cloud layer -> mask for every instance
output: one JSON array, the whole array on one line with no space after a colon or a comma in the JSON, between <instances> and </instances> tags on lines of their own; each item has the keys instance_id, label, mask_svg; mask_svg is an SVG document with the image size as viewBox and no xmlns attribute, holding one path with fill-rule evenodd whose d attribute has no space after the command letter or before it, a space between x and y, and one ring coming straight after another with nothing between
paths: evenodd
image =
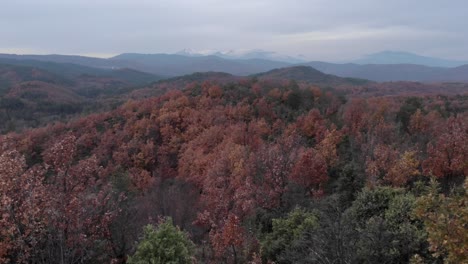
<instances>
[{"instance_id":1,"label":"cloud layer","mask_svg":"<svg viewBox=\"0 0 468 264\"><path fill-rule=\"evenodd\" d=\"M187 47L197 50L265 49L291 55L303 54L309 59L339 61L358 57L363 54L386 50L404 50L426 55L457 59L468 59L468 32L464 21L468 8L468 2L460 0L445 1L429 0L395 0L391 1L375 0L291 0L287 1L273 0L151 0L17 0L3 2L0 11L0 52L27 53L48 53L106 55L128 52L155 53L164 52L172 53Z\"/></svg>"}]
</instances>

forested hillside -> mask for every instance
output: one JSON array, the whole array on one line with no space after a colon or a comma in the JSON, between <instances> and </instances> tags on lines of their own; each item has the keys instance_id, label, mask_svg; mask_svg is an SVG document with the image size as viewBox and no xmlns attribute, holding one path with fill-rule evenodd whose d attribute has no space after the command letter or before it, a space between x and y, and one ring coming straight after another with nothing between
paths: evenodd
<instances>
[{"instance_id":1,"label":"forested hillside","mask_svg":"<svg viewBox=\"0 0 468 264\"><path fill-rule=\"evenodd\" d=\"M74 117L100 111L108 110L116 107L126 100L119 97L159 79L160 77L128 69L110 70L105 70L69 64L35 61L20 61L0 59L0 63L5 61L13 64L0 64L0 133L19 131L60 121L64 122Z\"/></svg>"},{"instance_id":2,"label":"forested hillside","mask_svg":"<svg viewBox=\"0 0 468 264\"><path fill-rule=\"evenodd\" d=\"M351 83L336 89L331 85L315 85L308 82L251 78L239 79L223 74L210 74L219 80L203 81L200 75L156 84L121 96L139 98L129 101L113 110L87 115L69 122L52 124L20 133L11 133L0 136L0 263L127 263L134 263L155 252L145 251L153 241L179 241L167 244L161 252L179 257L179 263L425 263L465 263L468 259L467 224L468 124L468 97L462 85L446 92L433 84L434 91L425 93L420 84L407 83L385 84ZM165 94L144 99L151 91Z\"/></svg>"}]
</instances>

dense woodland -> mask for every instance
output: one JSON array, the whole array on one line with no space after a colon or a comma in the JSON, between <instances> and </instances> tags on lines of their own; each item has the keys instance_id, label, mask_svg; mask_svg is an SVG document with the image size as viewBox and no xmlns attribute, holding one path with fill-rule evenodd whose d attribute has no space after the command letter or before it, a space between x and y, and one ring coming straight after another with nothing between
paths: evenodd
<instances>
[{"instance_id":1,"label":"dense woodland","mask_svg":"<svg viewBox=\"0 0 468 264\"><path fill-rule=\"evenodd\" d=\"M34 129L26 122L19 133L5 133L19 129L2 126L5 132L0 138L0 263L151 263L142 261L151 257L157 263L232 263L468 263L468 257L468 180L468 97L464 84L365 83L348 80L327 85L265 77L235 78L218 74L216 80L205 81L199 75L152 84L144 88L126 88L110 97L101 94L94 99L82 94L80 103L102 103L98 113L85 115L81 108L53 123L46 111ZM8 90L1 103L16 103L17 109L3 104L1 114L14 121L25 106L40 107L24 96L14 99L14 90ZM60 102L76 103L59 98Z\"/></svg>"}]
</instances>

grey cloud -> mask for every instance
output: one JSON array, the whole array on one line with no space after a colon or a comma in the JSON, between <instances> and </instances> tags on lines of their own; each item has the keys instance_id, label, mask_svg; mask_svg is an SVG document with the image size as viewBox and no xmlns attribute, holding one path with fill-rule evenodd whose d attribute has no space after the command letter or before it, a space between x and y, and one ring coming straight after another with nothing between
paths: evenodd
<instances>
[{"instance_id":1,"label":"grey cloud","mask_svg":"<svg viewBox=\"0 0 468 264\"><path fill-rule=\"evenodd\" d=\"M114 54L124 52L143 52L147 53L174 52L183 48L228 50L233 49L267 49L291 55L303 54L311 59L340 60L382 50L405 50L422 54L451 58L468 59L468 36L464 18L468 9L468 2L459 0L448 1L426 0L395 0L391 1L375 0L292 0L288 1L272 0L239 0L235 1L219 0L158 0L154 1L146 0L18 0L3 2L0 11L0 52L15 50L22 52L34 51L40 53Z\"/></svg>"}]
</instances>

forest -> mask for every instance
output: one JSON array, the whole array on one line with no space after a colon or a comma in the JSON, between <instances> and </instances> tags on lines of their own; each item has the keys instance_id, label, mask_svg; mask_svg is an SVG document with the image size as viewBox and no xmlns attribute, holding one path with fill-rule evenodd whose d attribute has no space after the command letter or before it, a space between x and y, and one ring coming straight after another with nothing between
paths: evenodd
<instances>
[{"instance_id":1,"label":"forest","mask_svg":"<svg viewBox=\"0 0 468 264\"><path fill-rule=\"evenodd\" d=\"M38 104L38 94L7 91L0 104L1 117L9 122L21 119L25 106L39 116L33 123L23 120L21 129L1 125L3 133L0 138L0 263L322 263L468 263L468 239L468 93L462 84L377 83L338 79L318 85L306 80L288 80L270 75L241 78L216 74L216 78L198 75L132 88L126 86L110 94L96 88L99 94L92 96L63 89L73 84L59 83L54 86L36 80L14 86L17 91L38 87L67 97L53 98L46 93ZM62 103L62 109L38 111L48 99ZM82 78L72 85L84 88ZM288 72L288 79L295 77Z\"/></svg>"}]
</instances>

